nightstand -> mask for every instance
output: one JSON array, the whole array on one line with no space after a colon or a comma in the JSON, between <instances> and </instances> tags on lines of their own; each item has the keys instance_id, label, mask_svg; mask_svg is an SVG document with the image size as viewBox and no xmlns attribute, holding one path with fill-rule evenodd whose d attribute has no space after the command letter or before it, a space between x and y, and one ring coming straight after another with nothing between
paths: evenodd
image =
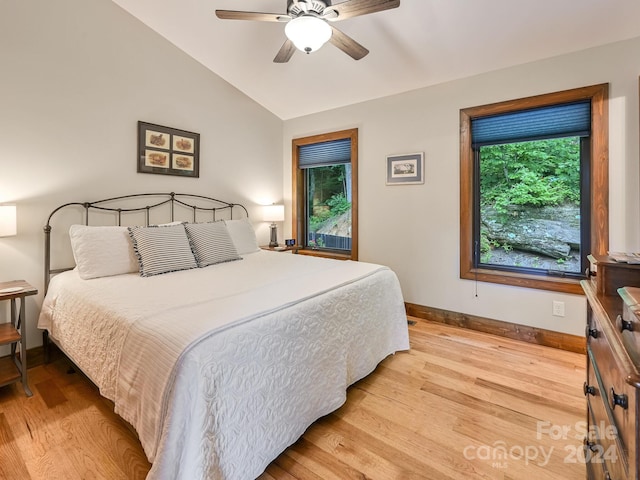
<instances>
[{"instance_id":1,"label":"nightstand","mask_svg":"<svg viewBox=\"0 0 640 480\"><path fill-rule=\"evenodd\" d=\"M280 252L291 252L295 254L297 254L300 247L296 245L297 246L290 246L292 247L282 245L278 247L271 247L267 245L263 245L265 246L260 246L261 249L266 250Z\"/></svg>"},{"instance_id":2,"label":"nightstand","mask_svg":"<svg viewBox=\"0 0 640 480\"><path fill-rule=\"evenodd\" d=\"M21 280L6 282L0 282L0 301L10 300L11 321L0 325L0 345L11 345L11 355L0 359L0 387L16 382L21 380L26 395L30 397L32 393L28 386L27 373L26 332L25 297L38 294L38 290L26 282ZM18 343L20 344L18 356L16 351ZM17 309L17 299L21 301Z\"/></svg>"}]
</instances>

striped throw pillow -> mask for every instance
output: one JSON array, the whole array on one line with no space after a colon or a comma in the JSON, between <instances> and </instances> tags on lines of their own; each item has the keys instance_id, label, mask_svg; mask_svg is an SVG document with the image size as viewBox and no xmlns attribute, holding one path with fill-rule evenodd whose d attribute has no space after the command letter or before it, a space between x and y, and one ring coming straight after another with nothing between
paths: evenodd
<instances>
[{"instance_id":1,"label":"striped throw pillow","mask_svg":"<svg viewBox=\"0 0 640 480\"><path fill-rule=\"evenodd\" d=\"M197 264L183 224L170 226L129 227L129 233L132 239L135 254L138 260L140 275L146 277L170 272L196 268Z\"/></svg>"},{"instance_id":2,"label":"striped throw pillow","mask_svg":"<svg viewBox=\"0 0 640 480\"><path fill-rule=\"evenodd\" d=\"M215 264L237 260L241 259L235 247L224 222L219 221L207 223L189 223L184 226L188 236L199 268Z\"/></svg>"}]
</instances>

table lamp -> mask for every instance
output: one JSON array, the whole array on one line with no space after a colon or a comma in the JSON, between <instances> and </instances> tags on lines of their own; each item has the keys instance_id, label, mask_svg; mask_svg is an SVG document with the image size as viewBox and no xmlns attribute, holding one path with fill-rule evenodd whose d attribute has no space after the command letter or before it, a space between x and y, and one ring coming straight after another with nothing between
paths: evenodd
<instances>
[{"instance_id":1,"label":"table lamp","mask_svg":"<svg viewBox=\"0 0 640 480\"><path fill-rule=\"evenodd\" d=\"M277 226L275 222L279 222L284 221L284 205L277 205L268 205L263 207L263 220L268 222L272 222L270 226L271 231L270 234L270 240L269 247L278 247L277 236Z\"/></svg>"},{"instance_id":2,"label":"table lamp","mask_svg":"<svg viewBox=\"0 0 640 480\"><path fill-rule=\"evenodd\" d=\"M15 236L17 233L17 228L16 205L0 205L0 237L4 237ZM22 290L22 287L10 287L8 288L0 289L0 293L4 294L9 293L13 293Z\"/></svg>"},{"instance_id":3,"label":"table lamp","mask_svg":"<svg viewBox=\"0 0 640 480\"><path fill-rule=\"evenodd\" d=\"M0 205L0 237L16 236L17 232L17 228L16 205Z\"/></svg>"}]
</instances>

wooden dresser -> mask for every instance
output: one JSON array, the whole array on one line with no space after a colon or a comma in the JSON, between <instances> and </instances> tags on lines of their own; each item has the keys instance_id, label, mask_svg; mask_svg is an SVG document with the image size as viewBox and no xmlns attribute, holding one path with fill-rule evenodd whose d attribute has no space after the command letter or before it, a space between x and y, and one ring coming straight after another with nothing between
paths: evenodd
<instances>
[{"instance_id":1,"label":"wooden dresser","mask_svg":"<svg viewBox=\"0 0 640 480\"><path fill-rule=\"evenodd\" d=\"M585 452L588 478L613 480L630 479L639 479L639 428L638 424L640 404L640 336L640 290L628 287L640 287L640 265L617 263L606 256L590 256L595 275L581 283L587 298L587 378L584 384L584 392L587 399L587 416L588 428L585 440Z\"/></svg>"}]
</instances>

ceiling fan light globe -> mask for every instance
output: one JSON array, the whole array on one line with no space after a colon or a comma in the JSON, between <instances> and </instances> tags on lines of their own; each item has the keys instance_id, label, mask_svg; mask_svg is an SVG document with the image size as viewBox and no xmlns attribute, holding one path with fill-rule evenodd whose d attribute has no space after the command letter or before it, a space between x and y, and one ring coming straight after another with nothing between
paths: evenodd
<instances>
[{"instance_id":1,"label":"ceiling fan light globe","mask_svg":"<svg viewBox=\"0 0 640 480\"><path fill-rule=\"evenodd\" d=\"M331 37L332 33L332 28L326 21L311 15L304 15L293 19L286 24L285 29L285 34L288 39L292 41L296 48L304 52L309 53L317 50L323 46Z\"/></svg>"}]
</instances>

